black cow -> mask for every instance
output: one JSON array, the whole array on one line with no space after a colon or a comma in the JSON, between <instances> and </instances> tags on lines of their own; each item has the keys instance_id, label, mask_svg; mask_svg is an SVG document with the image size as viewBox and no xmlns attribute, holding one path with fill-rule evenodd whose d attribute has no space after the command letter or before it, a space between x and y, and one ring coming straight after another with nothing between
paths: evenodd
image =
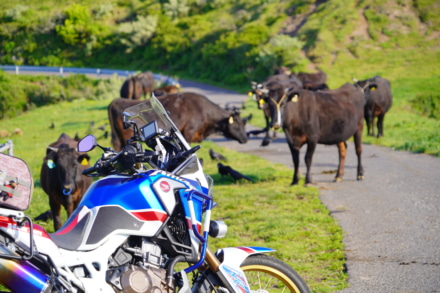
<instances>
[{"instance_id":1,"label":"black cow","mask_svg":"<svg viewBox=\"0 0 440 293\"><path fill-rule=\"evenodd\" d=\"M120 92L120 97L122 98L138 100L142 97L152 93L155 86L154 74L150 71L146 71L146 72L135 75L130 77L126 79L121 87Z\"/></svg>"},{"instance_id":2,"label":"black cow","mask_svg":"<svg viewBox=\"0 0 440 293\"><path fill-rule=\"evenodd\" d=\"M304 90L305 89L306 89L314 91L323 90L327 90L329 89L326 83L327 81L327 75L324 71L319 71L315 73L310 73L300 72L296 75L298 79L302 82Z\"/></svg>"},{"instance_id":3,"label":"black cow","mask_svg":"<svg viewBox=\"0 0 440 293\"><path fill-rule=\"evenodd\" d=\"M82 171L86 168L90 167L89 162L90 158L86 153L77 153L77 141L63 133L56 142L50 144L47 148L45 157L44 157L40 175L40 180L41 186L48 196L54 222L54 229L58 230L62 225L60 214L61 210L62 205L69 216L78 205L88 187L91 185L91 178L82 175Z\"/></svg>"},{"instance_id":4,"label":"black cow","mask_svg":"<svg viewBox=\"0 0 440 293\"><path fill-rule=\"evenodd\" d=\"M271 139L269 134L271 121L270 120L270 113L269 109L267 105L268 93L268 86L275 84L279 84L285 87L300 89L302 88L302 84L300 80L295 76L291 76L284 73L279 73L268 77L260 84L253 82L251 83L252 87L252 90L249 95L253 95L254 99L257 103L259 109L263 111L266 124L266 128L261 132L265 132L265 136L262 141L261 146L265 146L269 145ZM276 136L276 132L273 133L273 138L277 137Z\"/></svg>"},{"instance_id":5,"label":"black cow","mask_svg":"<svg viewBox=\"0 0 440 293\"><path fill-rule=\"evenodd\" d=\"M383 136L383 125L384 117L392 105L392 100L391 87L390 82L386 79L379 76L374 77L366 80L356 82L361 86L365 86L366 83L368 83L368 87L366 87L365 92L366 103L365 108L365 120L367 127L367 134L371 136L375 136L375 129L374 120L377 116L377 137Z\"/></svg>"},{"instance_id":6,"label":"black cow","mask_svg":"<svg viewBox=\"0 0 440 293\"><path fill-rule=\"evenodd\" d=\"M245 125L238 112L226 110L215 104L206 97L198 93L184 92L185 93L171 94L157 97L166 110L170 113L170 117L189 143L199 143L211 134L215 132L221 132L225 137L236 140L240 143L247 143L247 138L245 130ZM122 114L125 109L142 102L123 99L116 99L108 106L108 113L110 124L112 128L112 144L115 150L119 150L126 145L126 140L132 136L132 129L123 129L122 120Z\"/></svg>"},{"instance_id":7,"label":"black cow","mask_svg":"<svg viewBox=\"0 0 440 293\"><path fill-rule=\"evenodd\" d=\"M318 92L306 90L290 91L278 86L270 88L268 104L271 114L272 124L275 129L283 127L293 160L294 170L292 185L298 184L299 178L298 172L299 162L299 152L302 145L307 144L307 149L305 157L307 172L305 179L306 184L312 183L310 171L313 154L318 143L328 145L337 144L339 152L339 167L334 181L341 181L344 174L344 166L346 154L346 140L353 135L356 152L358 158L357 179L361 180L363 176L363 168L361 162L363 121L365 100L363 90L360 86L347 83L338 89Z\"/></svg>"}]
</instances>

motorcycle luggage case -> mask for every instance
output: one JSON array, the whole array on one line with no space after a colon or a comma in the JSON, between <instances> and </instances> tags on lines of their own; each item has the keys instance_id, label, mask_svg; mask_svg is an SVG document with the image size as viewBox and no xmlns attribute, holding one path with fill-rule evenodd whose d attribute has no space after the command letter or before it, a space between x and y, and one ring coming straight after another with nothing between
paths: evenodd
<instances>
[{"instance_id":1,"label":"motorcycle luggage case","mask_svg":"<svg viewBox=\"0 0 440 293\"><path fill-rule=\"evenodd\" d=\"M29 207L33 190L33 180L29 169L26 163L22 160L18 158L1 153L0 154L0 207L22 211L26 210Z\"/></svg>"}]
</instances>

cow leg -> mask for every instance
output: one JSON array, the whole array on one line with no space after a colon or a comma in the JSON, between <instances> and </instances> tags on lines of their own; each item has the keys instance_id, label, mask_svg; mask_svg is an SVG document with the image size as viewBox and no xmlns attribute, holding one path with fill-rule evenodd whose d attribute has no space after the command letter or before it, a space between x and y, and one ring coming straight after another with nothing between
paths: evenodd
<instances>
[{"instance_id":1,"label":"cow leg","mask_svg":"<svg viewBox=\"0 0 440 293\"><path fill-rule=\"evenodd\" d=\"M337 145L339 157L339 163L337 172L334 182L342 182L344 174L344 169L346 156L347 150L347 146L345 141L338 143Z\"/></svg>"},{"instance_id":2,"label":"cow leg","mask_svg":"<svg viewBox=\"0 0 440 293\"><path fill-rule=\"evenodd\" d=\"M266 125L265 132L265 136L261 144L261 146L265 146L269 145L271 140L270 135L270 128L271 130L269 118L266 114L265 116Z\"/></svg>"},{"instance_id":3,"label":"cow leg","mask_svg":"<svg viewBox=\"0 0 440 293\"><path fill-rule=\"evenodd\" d=\"M290 149L294 167L294 170L293 179L291 183L291 187L293 185L297 185L299 181L299 171L298 173L299 165L299 147L292 146L290 142L289 145L288 143Z\"/></svg>"},{"instance_id":4,"label":"cow leg","mask_svg":"<svg viewBox=\"0 0 440 293\"><path fill-rule=\"evenodd\" d=\"M373 135L372 132L372 114L371 110L367 110L366 108L365 116L365 120L367 128L367 135L371 136ZM373 131L374 133L374 130Z\"/></svg>"},{"instance_id":5,"label":"cow leg","mask_svg":"<svg viewBox=\"0 0 440 293\"><path fill-rule=\"evenodd\" d=\"M371 118L370 124L371 132L371 136L375 136L375 118L373 115Z\"/></svg>"},{"instance_id":6,"label":"cow leg","mask_svg":"<svg viewBox=\"0 0 440 293\"><path fill-rule=\"evenodd\" d=\"M355 133L354 138L355 149L358 161L357 174L357 180L362 180L364 177L363 173L363 169L361 157L362 153L362 130L359 130Z\"/></svg>"},{"instance_id":7,"label":"cow leg","mask_svg":"<svg viewBox=\"0 0 440 293\"><path fill-rule=\"evenodd\" d=\"M312 158L317 144L309 141L307 144L307 150L305 156L305 162L307 170L306 172L305 185L313 183L310 170L311 170Z\"/></svg>"},{"instance_id":8,"label":"cow leg","mask_svg":"<svg viewBox=\"0 0 440 293\"><path fill-rule=\"evenodd\" d=\"M57 231L60 227L61 229L62 224L60 212L61 212L61 204L55 200L54 201L53 196L49 195L49 202L52 214L54 227L54 231Z\"/></svg>"},{"instance_id":9,"label":"cow leg","mask_svg":"<svg viewBox=\"0 0 440 293\"><path fill-rule=\"evenodd\" d=\"M379 116L378 114L377 121L377 132L378 130L377 138L381 137L382 135L383 137L383 126L384 114L380 114Z\"/></svg>"}]
</instances>

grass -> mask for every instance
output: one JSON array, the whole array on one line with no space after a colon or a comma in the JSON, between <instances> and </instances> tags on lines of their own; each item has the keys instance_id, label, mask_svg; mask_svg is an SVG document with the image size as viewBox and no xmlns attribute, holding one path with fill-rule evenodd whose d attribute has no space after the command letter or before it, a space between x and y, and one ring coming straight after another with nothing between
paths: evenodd
<instances>
[{"instance_id":1,"label":"grass","mask_svg":"<svg viewBox=\"0 0 440 293\"><path fill-rule=\"evenodd\" d=\"M213 218L224 220L228 225L229 231L225 238L212 240L211 249L228 246L252 245L269 247L277 250L274 255L291 265L306 281L314 292L332 292L345 288L347 276L344 272L344 248L342 242L342 231L321 202L317 188L305 188L302 183L296 187L289 187L291 176L291 170L282 165L269 163L261 158L221 148L210 141L204 141L198 155L203 159L206 173L212 176L215 182L215 198L218 205L213 212ZM27 212L32 218L49 209L47 197L40 187L39 174L46 147L50 143L56 140L60 134L64 132L73 137L77 134L81 137L89 133L102 137L103 131L96 129L107 122L107 106L112 100L106 99L93 101L84 99L37 108L16 118L0 121L0 129L6 129L11 132L16 128L20 128L23 134L11 138L14 143L14 155L23 159L28 163L35 182L35 188L30 208ZM207 151L211 148L225 154L230 161L234 161L236 166L240 166L239 171L251 177L255 183L241 182L235 183L231 178L219 176L216 162L212 162ZM54 231L52 221L44 222L37 222L50 232ZM110 139L100 138L99 143L104 146L110 146ZM96 160L100 155L99 151L95 150L89 153ZM53 121L55 129L48 128ZM94 126L90 127L93 120Z\"/></svg>"}]
</instances>

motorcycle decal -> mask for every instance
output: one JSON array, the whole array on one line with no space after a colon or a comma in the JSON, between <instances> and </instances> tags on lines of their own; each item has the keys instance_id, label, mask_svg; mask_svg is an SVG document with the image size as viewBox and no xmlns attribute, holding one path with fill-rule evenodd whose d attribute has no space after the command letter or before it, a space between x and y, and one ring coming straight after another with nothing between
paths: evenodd
<instances>
[{"instance_id":1,"label":"motorcycle decal","mask_svg":"<svg viewBox=\"0 0 440 293\"><path fill-rule=\"evenodd\" d=\"M155 179L142 174L130 179L125 176L108 176L92 184L92 185L85 194L79 206L85 206L90 209L102 206L119 206L127 210L142 210L147 209L164 210L164 208L152 189L151 185L154 180Z\"/></svg>"},{"instance_id":2,"label":"motorcycle decal","mask_svg":"<svg viewBox=\"0 0 440 293\"><path fill-rule=\"evenodd\" d=\"M134 217L129 212L118 206L108 206L104 207L100 207L95 217L86 242L87 245L96 244L117 230L139 231L142 227L145 222L141 221Z\"/></svg>"},{"instance_id":3,"label":"motorcycle decal","mask_svg":"<svg viewBox=\"0 0 440 293\"><path fill-rule=\"evenodd\" d=\"M159 183L160 187L160 191L161 190L166 193L170 191L171 189L171 187L169 183L163 180L164 181L160 181Z\"/></svg>"},{"instance_id":4,"label":"motorcycle decal","mask_svg":"<svg viewBox=\"0 0 440 293\"><path fill-rule=\"evenodd\" d=\"M153 189L156 193L160 201L165 209L169 215L171 215L176 205L176 199L173 192L169 192L178 189L185 189L188 187L176 178L171 177L171 178L165 177L162 173L158 173L158 179L153 185Z\"/></svg>"},{"instance_id":5,"label":"motorcycle decal","mask_svg":"<svg viewBox=\"0 0 440 293\"><path fill-rule=\"evenodd\" d=\"M164 212L161 210L154 210L150 209L152 210L136 211L130 211L131 214L140 220L145 221L159 221L163 223L166 219L168 215Z\"/></svg>"},{"instance_id":6,"label":"motorcycle decal","mask_svg":"<svg viewBox=\"0 0 440 293\"><path fill-rule=\"evenodd\" d=\"M247 285L247 281L245 277L243 272L235 269L226 265L222 265L221 267L223 272L225 273L228 278L240 292L246 293L250 293L249 286Z\"/></svg>"},{"instance_id":7,"label":"motorcycle decal","mask_svg":"<svg viewBox=\"0 0 440 293\"><path fill-rule=\"evenodd\" d=\"M51 235L52 240L60 247L69 250L75 250L79 248L83 240L87 226L90 216L89 212L86 216L80 217L78 211L77 214L72 216L66 224L57 231Z\"/></svg>"},{"instance_id":8,"label":"motorcycle decal","mask_svg":"<svg viewBox=\"0 0 440 293\"><path fill-rule=\"evenodd\" d=\"M59 230L55 232L56 235L60 235L65 234L69 232L75 228L78 224L84 217L89 215L89 211L91 211L86 207L82 207L77 209L76 209L71 216L67 221Z\"/></svg>"},{"instance_id":9,"label":"motorcycle decal","mask_svg":"<svg viewBox=\"0 0 440 293\"><path fill-rule=\"evenodd\" d=\"M269 248L261 247L235 247L242 250L249 254L253 254L262 253L272 252L276 250L274 250Z\"/></svg>"},{"instance_id":10,"label":"motorcycle decal","mask_svg":"<svg viewBox=\"0 0 440 293\"><path fill-rule=\"evenodd\" d=\"M18 226L16 222L12 219L8 217L1 217L0 215L0 228L4 228L13 230L26 233L29 234L30 232L30 228L28 223L21 227ZM49 235L42 226L35 224L33 224L33 235L38 236L50 239Z\"/></svg>"}]
</instances>

